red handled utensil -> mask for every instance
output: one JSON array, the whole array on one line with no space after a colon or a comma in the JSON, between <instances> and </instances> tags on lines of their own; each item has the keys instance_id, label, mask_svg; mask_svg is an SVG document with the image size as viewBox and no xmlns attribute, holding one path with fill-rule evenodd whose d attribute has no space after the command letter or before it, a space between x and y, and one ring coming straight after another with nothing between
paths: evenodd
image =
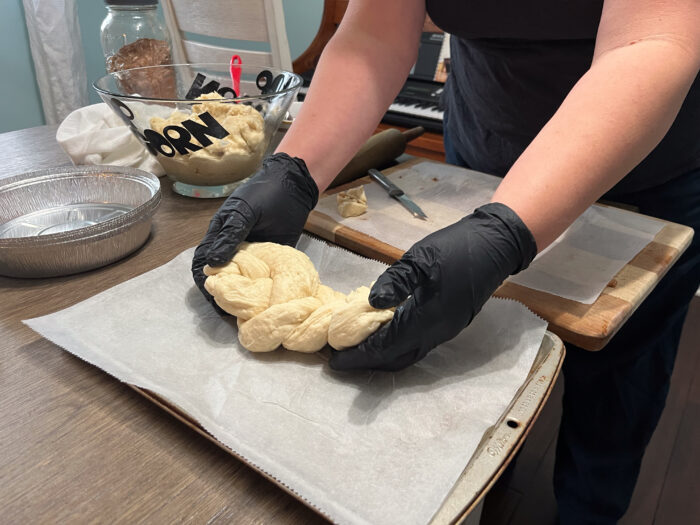
<instances>
[{"instance_id":1,"label":"red handled utensil","mask_svg":"<svg viewBox=\"0 0 700 525\"><path fill-rule=\"evenodd\" d=\"M232 81L233 90L235 91L235 96L237 97L241 96L240 87L241 70L242 60L239 55L232 55L230 62L230 73Z\"/></svg>"}]
</instances>

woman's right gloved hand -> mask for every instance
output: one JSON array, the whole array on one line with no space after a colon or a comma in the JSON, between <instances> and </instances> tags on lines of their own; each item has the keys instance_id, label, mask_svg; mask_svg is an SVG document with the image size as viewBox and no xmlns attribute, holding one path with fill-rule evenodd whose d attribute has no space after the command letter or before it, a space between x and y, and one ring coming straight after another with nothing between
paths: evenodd
<instances>
[{"instance_id":1,"label":"woman's right gloved hand","mask_svg":"<svg viewBox=\"0 0 700 525\"><path fill-rule=\"evenodd\" d=\"M196 249L193 257L192 270L194 281L208 300L213 303L213 299L204 288L206 277L203 272L204 265L219 266L226 264L231 260L241 243L246 240L254 242L272 242L294 246L299 238L308 215L318 201L319 191L303 160L291 157L284 153L278 153L264 159L261 169L231 194L215 214L210 223L207 233Z\"/></svg>"}]
</instances>

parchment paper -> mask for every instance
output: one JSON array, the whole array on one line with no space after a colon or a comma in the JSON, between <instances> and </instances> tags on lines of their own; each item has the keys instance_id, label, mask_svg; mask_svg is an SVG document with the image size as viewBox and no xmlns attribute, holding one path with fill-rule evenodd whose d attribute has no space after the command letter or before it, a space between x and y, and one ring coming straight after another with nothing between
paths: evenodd
<instances>
[{"instance_id":1,"label":"parchment paper","mask_svg":"<svg viewBox=\"0 0 700 525\"><path fill-rule=\"evenodd\" d=\"M186 251L167 264L62 311L24 322L44 337L121 380L153 391L186 411L221 442L282 483L338 523L424 524L433 516L473 454L484 432L499 419L527 376L544 335L546 323L515 301L492 299L463 334L432 352L424 361L399 373L337 373L330 370L323 353L307 355L281 350L268 354L252 354L238 346L234 318L220 318L192 284L190 269L192 250ZM298 246L312 258L324 282L344 292L375 279L385 266L305 237Z\"/></svg>"},{"instance_id":2,"label":"parchment paper","mask_svg":"<svg viewBox=\"0 0 700 525\"><path fill-rule=\"evenodd\" d=\"M587 210L551 245L537 256L528 269L508 280L524 286L587 304L593 303L613 277L638 253L650 242L663 226L662 222L620 209L595 205ZM501 179L490 175L445 164L427 161L394 172L388 176L429 216L427 221L414 218L396 201L375 183L364 185L368 203L368 212L358 217L344 218L338 214L335 197L321 199L316 209L332 218L339 223L396 247L405 250L430 233L454 223L480 206L489 202Z\"/></svg>"}]
</instances>

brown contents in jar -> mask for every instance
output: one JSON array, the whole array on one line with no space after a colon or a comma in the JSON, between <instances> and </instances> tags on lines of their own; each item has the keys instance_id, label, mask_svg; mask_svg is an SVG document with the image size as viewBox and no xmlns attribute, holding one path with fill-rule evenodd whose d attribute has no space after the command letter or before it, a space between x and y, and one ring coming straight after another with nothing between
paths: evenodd
<instances>
[{"instance_id":1,"label":"brown contents in jar","mask_svg":"<svg viewBox=\"0 0 700 525\"><path fill-rule=\"evenodd\" d=\"M147 38L142 38L120 48L118 52L108 58L106 65L108 73L117 72L150 66L170 65L172 62L169 43L165 41ZM145 97L176 99L174 71L170 68L153 68L134 71L127 71L120 74L118 80L125 93L138 94Z\"/></svg>"}]
</instances>

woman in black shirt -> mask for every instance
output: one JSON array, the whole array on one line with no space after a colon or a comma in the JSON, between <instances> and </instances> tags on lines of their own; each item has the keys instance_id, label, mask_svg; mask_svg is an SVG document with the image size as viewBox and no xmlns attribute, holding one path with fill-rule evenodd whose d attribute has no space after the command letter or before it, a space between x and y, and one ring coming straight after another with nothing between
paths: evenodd
<instances>
[{"instance_id":1,"label":"woman in black shirt","mask_svg":"<svg viewBox=\"0 0 700 525\"><path fill-rule=\"evenodd\" d=\"M380 308L401 304L392 321L358 346L332 355L330 365L336 369L370 368L396 370L412 364L465 328L498 285L509 275L526 268L536 254L559 236L584 210L602 196L637 205L641 212L700 228L700 86L697 79L700 63L699 0L567 0L461 0L352 0L336 34L324 50L302 110L276 151L249 182L239 187L215 215L193 261L193 277L203 291L203 264L221 265L229 261L242 240L294 243L319 195L366 140L398 92L414 62L426 9L437 24L452 34L451 72L446 89L445 143L448 161L504 177L492 200L462 220L419 241L374 283L369 302ZM555 488L562 523L615 523L627 508L646 446L663 407L681 328L691 297L700 283L700 244L696 239L650 296L602 352L592 353L567 345L564 409L557 453Z\"/></svg>"}]
</instances>

